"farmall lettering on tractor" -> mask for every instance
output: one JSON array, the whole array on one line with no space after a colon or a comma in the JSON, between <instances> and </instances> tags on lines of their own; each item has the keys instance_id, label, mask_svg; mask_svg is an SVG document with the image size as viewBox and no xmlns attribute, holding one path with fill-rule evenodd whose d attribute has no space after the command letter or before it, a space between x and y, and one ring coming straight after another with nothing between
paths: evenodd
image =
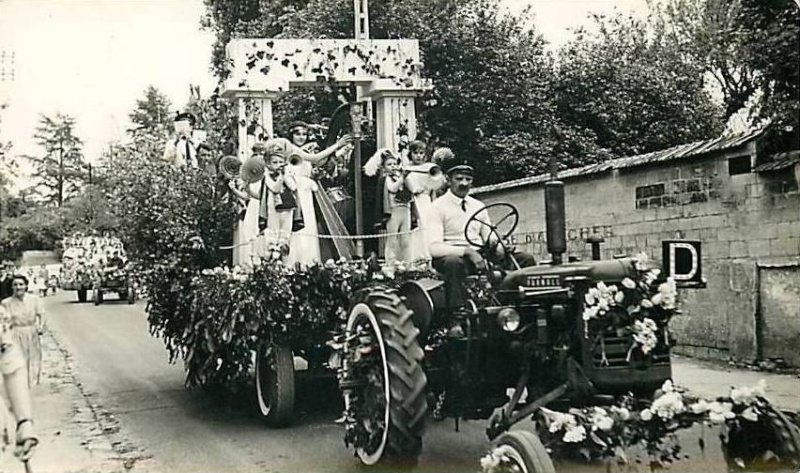
<instances>
[{"instance_id":1,"label":"farmall lettering on tractor","mask_svg":"<svg viewBox=\"0 0 800 473\"><path fill-rule=\"evenodd\" d=\"M545 188L548 251L553 255L550 263L503 272L499 263L465 281L465 290L470 299L466 307L455 311L445 309L444 282L432 278L407 282L398 290L377 286L363 290L353 299L343 339L344 356L339 378L345 404L346 443L354 447L360 462L370 465L386 462L415 463L421 452L424 427L429 414L437 418L489 419L487 434L495 445L510 448L521 472L554 472L553 464L545 447L534 433L509 427L530 417L545 405L579 406L628 392L648 397L671 377L670 348L673 342L665 322L658 330L658 343L645 357L630 359L631 334L607 333L601 348L594 338L588 337L584 320L585 294L599 282L611 285L636 276L637 262L631 258L600 260L598 244L593 245L593 260L561 262L566 249L564 190L562 182L550 181ZM494 237L488 242L469 242L480 247L486 257L514 231L519 216L516 207L500 202L484 208L498 224L489 226ZM488 225L477 214L472 216L469 224Z\"/></svg>"}]
</instances>

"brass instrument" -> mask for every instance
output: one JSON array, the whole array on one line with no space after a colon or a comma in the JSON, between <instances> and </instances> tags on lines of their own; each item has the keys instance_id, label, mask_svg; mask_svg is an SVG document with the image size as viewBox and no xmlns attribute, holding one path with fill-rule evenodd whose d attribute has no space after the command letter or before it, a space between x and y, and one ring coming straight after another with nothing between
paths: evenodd
<instances>
[{"instance_id":1,"label":"brass instrument","mask_svg":"<svg viewBox=\"0 0 800 473\"><path fill-rule=\"evenodd\" d=\"M265 162L263 156L259 155L253 155L244 162L240 167L239 172L239 176L245 183L250 184L260 181L264 177L266 170Z\"/></svg>"},{"instance_id":2,"label":"brass instrument","mask_svg":"<svg viewBox=\"0 0 800 473\"><path fill-rule=\"evenodd\" d=\"M239 175L242 163L236 156L230 155L226 155L221 158L219 162L219 169L222 175L223 175L228 179L232 179Z\"/></svg>"},{"instance_id":3,"label":"brass instrument","mask_svg":"<svg viewBox=\"0 0 800 473\"><path fill-rule=\"evenodd\" d=\"M288 163L292 165L299 165L301 161L302 158L298 155L297 154L293 154L288 158Z\"/></svg>"},{"instance_id":4,"label":"brass instrument","mask_svg":"<svg viewBox=\"0 0 800 473\"><path fill-rule=\"evenodd\" d=\"M406 173L421 173L428 174L431 178L436 179L442 177L443 173L440 166L434 163L424 163L419 165L412 165L406 166L402 169Z\"/></svg>"}]
</instances>

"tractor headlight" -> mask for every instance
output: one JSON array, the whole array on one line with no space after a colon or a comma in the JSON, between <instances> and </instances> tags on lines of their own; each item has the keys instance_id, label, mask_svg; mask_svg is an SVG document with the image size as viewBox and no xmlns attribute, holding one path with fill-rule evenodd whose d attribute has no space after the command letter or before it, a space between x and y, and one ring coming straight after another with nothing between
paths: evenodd
<instances>
[{"instance_id":1,"label":"tractor headlight","mask_svg":"<svg viewBox=\"0 0 800 473\"><path fill-rule=\"evenodd\" d=\"M513 308L503 308L498 314L497 319L500 326L504 331L509 332L514 332L519 328L520 324L520 316L518 312Z\"/></svg>"}]
</instances>

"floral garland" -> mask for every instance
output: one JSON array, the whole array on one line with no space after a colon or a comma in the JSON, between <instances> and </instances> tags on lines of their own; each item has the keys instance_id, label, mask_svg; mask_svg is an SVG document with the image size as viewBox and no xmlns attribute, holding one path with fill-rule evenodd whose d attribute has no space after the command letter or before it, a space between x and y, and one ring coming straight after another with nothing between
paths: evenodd
<instances>
[{"instance_id":1,"label":"floral garland","mask_svg":"<svg viewBox=\"0 0 800 473\"><path fill-rule=\"evenodd\" d=\"M603 346L604 337L610 333L619 336L630 335L633 341L627 353L628 362L637 352L645 357L657 347L661 334L665 345L669 345L668 334L666 328L671 317L677 313L677 293L675 281L671 277L662 283L659 279L661 271L653 266L646 254L642 253L633 258L636 275L634 279L627 277L622 280L619 286L599 282L585 294L583 317L584 323L584 337L588 339L593 337ZM604 362L608 363L604 350L602 354Z\"/></svg>"},{"instance_id":2,"label":"floral garland","mask_svg":"<svg viewBox=\"0 0 800 473\"><path fill-rule=\"evenodd\" d=\"M765 427L767 411L773 408L765 397L767 386L763 380L753 387L732 388L728 397L711 400L692 397L668 380L658 392L654 401L646 407L639 409L636 400L629 396L620 397L614 405L603 407L595 406L569 409L566 413L541 407L535 417L537 433L548 451L556 457L611 461L625 464L630 462L625 451L637 445L644 445L653 465L663 466L677 459L681 450L674 432L699 424L720 426L728 435L721 435L727 459L741 469L756 459L770 458L776 461L791 462L797 458L778 458L771 444L754 445ZM495 447L479 461L485 473L496 473L510 471L512 462L503 447ZM732 441L732 433L748 440L745 445Z\"/></svg>"},{"instance_id":3,"label":"floral garland","mask_svg":"<svg viewBox=\"0 0 800 473\"><path fill-rule=\"evenodd\" d=\"M216 384L232 387L247 379L251 363L251 352L266 340L278 341L299 349L324 347L346 320L348 304L355 292L373 283L396 286L408 279L429 274L426 269L401 265L382 267L362 261L351 262L341 259L307 267L285 265L279 262L266 260L257 264L231 268L221 267L193 271L175 266L161 266L149 274L149 300L147 310L151 331L164 338L172 361L182 358L186 369L188 386Z\"/></svg>"}]
</instances>

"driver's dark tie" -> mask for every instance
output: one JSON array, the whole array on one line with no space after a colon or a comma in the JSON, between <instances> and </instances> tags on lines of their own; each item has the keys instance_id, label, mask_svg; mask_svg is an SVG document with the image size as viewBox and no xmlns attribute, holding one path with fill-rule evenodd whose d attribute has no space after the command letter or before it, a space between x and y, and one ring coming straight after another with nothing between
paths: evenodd
<instances>
[{"instance_id":1,"label":"driver's dark tie","mask_svg":"<svg viewBox=\"0 0 800 473\"><path fill-rule=\"evenodd\" d=\"M465 199L462 199L461 203L461 207L462 211L466 212L467 210L467 204Z\"/></svg>"}]
</instances>

